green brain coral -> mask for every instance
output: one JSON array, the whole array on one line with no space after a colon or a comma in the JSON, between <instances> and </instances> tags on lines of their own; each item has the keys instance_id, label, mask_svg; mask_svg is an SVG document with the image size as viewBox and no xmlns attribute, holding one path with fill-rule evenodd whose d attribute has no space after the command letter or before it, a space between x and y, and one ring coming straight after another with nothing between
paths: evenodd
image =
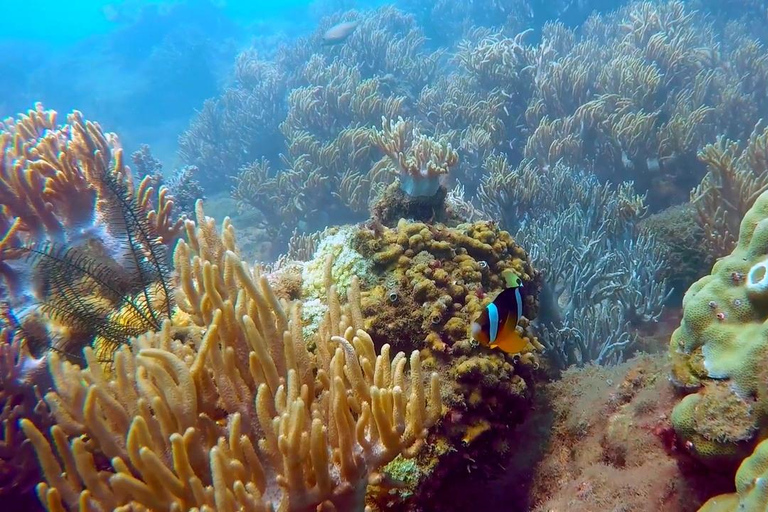
<instances>
[{"instance_id":1,"label":"green brain coral","mask_svg":"<svg viewBox=\"0 0 768 512\"><path fill-rule=\"evenodd\" d=\"M733 462L738 462L750 445L768 425L768 317L768 194L763 193L742 220L738 244L732 254L719 260L714 266L711 273L692 285L683 299L683 320L672 336L669 349L673 364L672 381L680 387L691 391L696 390L696 395L686 397L673 411L672 421L676 431L696 455L705 461L712 461L720 456L730 456ZM738 429L729 421L722 421L724 413L738 419ZM710 396L716 388L723 400L712 400Z\"/></svg>"}]
</instances>

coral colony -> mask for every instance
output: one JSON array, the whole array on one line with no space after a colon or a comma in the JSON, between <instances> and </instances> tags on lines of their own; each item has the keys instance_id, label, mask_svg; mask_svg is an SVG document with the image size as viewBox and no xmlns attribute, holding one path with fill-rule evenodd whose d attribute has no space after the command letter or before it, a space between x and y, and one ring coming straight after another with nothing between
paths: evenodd
<instances>
[{"instance_id":1,"label":"coral colony","mask_svg":"<svg viewBox=\"0 0 768 512\"><path fill-rule=\"evenodd\" d=\"M594 14L575 29L553 20L531 35L524 0L515 15L496 10L498 2L441 2L431 7L432 22L451 29L435 35L415 16L392 6L327 16L314 33L268 53L246 49L234 64L233 79L197 113L178 143L184 169L168 181L146 146L128 164L118 137L76 111L63 118L39 105L0 124L0 500L34 499L44 510L372 511L501 510L765 511L768 506L768 331L768 131L759 120L767 115L768 62L763 25L708 16L704 0L699 11L679 1L631 2L609 13ZM217 220L209 217L221 203L238 206ZM471 26L491 13L503 27Z\"/></svg>"}]
</instances>

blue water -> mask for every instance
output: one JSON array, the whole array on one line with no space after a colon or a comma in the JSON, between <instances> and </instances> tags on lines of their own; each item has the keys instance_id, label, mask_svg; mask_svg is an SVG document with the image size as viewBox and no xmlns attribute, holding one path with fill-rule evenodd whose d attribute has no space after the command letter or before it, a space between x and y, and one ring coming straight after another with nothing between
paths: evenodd
<instances>
[{"instance_id":1,"label":"blue water","mask_svg":"<svg viewBox=\"0 0 768 512\"><path fill-rule=\"evenodd\" d=\"M132 0L115 1L91 0L44 0L37 2L16 2L4 8L0 23L0 119L29 109L37 101L60 112L78 109L111 131L119 132L125 146L134 147L141 143L152 143L155 152L169 159L174 157L176 137L205 99L216 95L229 75L236 54L255 40L271 41L269 46L310 31L315 27L321 10L316 3L307 0L253 1L194 0L184 1Z\"/></svg>"},{"instance_id":2,"label":"blue water","mask_svg":"<svg viewBox=\"0 0 768 512\"><path fill-rule=\"evenodd\" d=\"M14 2L3 11L8 15L0 17L0 30L4 40L58 48L78 43L93 36L108 34L134 21L144 13L161 11L169 12L181 6L196 10L199 15L203 16L213 9L220 15L236 23L246 23L250 20L288 20L305 15L312 2L305 0L285 0L275 1L261 0L232 2L133 0L114 1L92 0L73 0L67 1L43 0L35 2Z\"/></svg>"}]
</instances>

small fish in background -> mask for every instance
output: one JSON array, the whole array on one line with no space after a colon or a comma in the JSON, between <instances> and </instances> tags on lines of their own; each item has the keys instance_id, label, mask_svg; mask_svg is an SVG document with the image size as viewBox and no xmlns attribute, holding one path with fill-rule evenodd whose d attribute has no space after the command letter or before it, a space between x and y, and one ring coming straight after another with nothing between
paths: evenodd
<instances>
[{"instance_id":1,"label":"small fish in background","mask_svg":"<svg viewBox=\"0 0 768 512\"><path fill-rule=\"evenodd\" d=\"M348 21L336 24L327 30L322 37L324 45L334 45L343 43L355 30L359 24L359 21Z\"/></svg>"},{"instance_id":2,"label":"small fish in background","mask_svg":"<svg viewBox=\"0 0 768 512\"><path fill-rule=\"evenodd\" d=\"M527 341L515 330L522 313L522 280L512 271L508 269L501 273L507 287L485 308L478 319L472 323L472 337L481 344L493 348L498 348L509 354L518 354L527 346Z\"/></svg>"}]
</instances>

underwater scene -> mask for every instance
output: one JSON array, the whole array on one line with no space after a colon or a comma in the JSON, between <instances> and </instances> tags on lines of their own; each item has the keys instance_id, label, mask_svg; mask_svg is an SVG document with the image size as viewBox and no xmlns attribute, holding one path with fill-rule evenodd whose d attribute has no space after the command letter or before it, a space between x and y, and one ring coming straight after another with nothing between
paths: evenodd
<instances>
[{"instance_id":1,"label":"underwater scene","mask_svg":"<svg viewBox=\"0 0 768 512\"><path fill-rule=\"evenodd\" d=\"M768 0L112 0L43 1L6 5L0 20L0 509L4 512L200 511L205 512L768 512Z\"/></svg>"}]
</instances>

